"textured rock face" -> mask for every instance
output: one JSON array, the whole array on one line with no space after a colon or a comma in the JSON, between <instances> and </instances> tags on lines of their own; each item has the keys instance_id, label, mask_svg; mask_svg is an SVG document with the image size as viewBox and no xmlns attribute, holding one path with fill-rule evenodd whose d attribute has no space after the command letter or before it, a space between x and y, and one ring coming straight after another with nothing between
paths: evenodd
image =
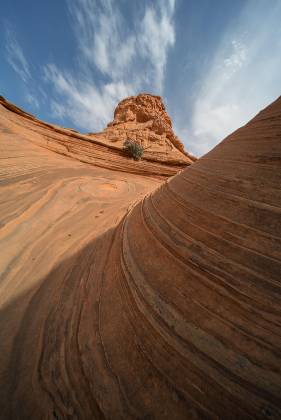
<instances>
[{"instance_id":1,"label":"textured rock face","mask_svg":"<svg viewBox=\"0 0 281 420\"><path fill-rule=\"evenodd\" d=\"M53 128L0 108L1 150L0 227L1 265L0 298L0 412L3 419L77 418L82 419L162 419L281 419L281 306L280 301L281 261L281 97L202 158L171 179L164 181L164 176L149 175L146 161L129 169L139 168L139 173L124 173L124 162L106 148L93 146L100 159L86 163L79 162L82 152L66 131ZM63 157L61 147L71 146L71 153ZM163 169L163 164L153 162L154 171Z\"/></svg>"},{"instance_id":2,"label":"textured rock face","mask_svg":"<svg viewBox=\"0 0 281 420\"><path fill-rule=\"evenodd\" d=\"M163 103L161 97L143 93L138 95L127 98L119 103L114 113L114 119L102 133L92 135L98 138L103 138L105 142L111 143L118 147L122 148L124 141L129 138L142 144L146 151L145 155L147 158L165 161L178 162L189 164L196 160L193 156L185 152L183 144L177 136L173 132L171 120L166 111Z\"/></svg>"},{"instance_id":3,"label":"textured rock face","mask_svg":"<svg viewBox=\"0 0 281 420\"><path fill-rule=\"evenodd\" d=\"M180 170L194 162L195 158L190 159L179 152L169 157L164 153L162 148L149 152L145 151L141 162L137 162L123 155L123 136L120 137L118 144L112 143L103 132L91 136L79 133L74 130L64 128L42 122L0 97L0 106L2 107L3 123L12 125L13 131L33 143L45 148L70 157L77 160L97 166L132 173L162 177L168 177L174 175Z\"/></svg>"}]
</instances>

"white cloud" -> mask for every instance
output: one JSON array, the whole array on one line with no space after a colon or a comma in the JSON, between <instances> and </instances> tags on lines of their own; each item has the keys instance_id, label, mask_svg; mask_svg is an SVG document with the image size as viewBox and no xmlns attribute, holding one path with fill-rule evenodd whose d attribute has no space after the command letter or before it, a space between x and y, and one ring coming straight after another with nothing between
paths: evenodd
<instances>
[{"instance_id":1,"label":"white cloud","mask_svg":"<svg viewBox=\"0 0 281 420\"><path fill-rule=\"evenodd\" d=\"M132 93L131 87L121 81L119 82L105 84L99 89L92 83L74 78L71 74L59 70L55 65L52 64L45 67L44 72L45 80L53 84L58 95L63 101L52 100L51 105L53 113L59 118L64 118L66 117L78 126L90 131L99 130L103 129L112 118L112 110L119 99L128 96Z\"/></svg>"},{"instance_id":2,"label":"white cloud","mask_svg":"<svg viewBox=\"0 0 281 420\"><path fill-rule=\"evenodd\" d=\"M32 94L28 92L25 96L25 98L26 102L33 106L34 108L38 109L40 105L39 106L39 102L35 95Z\"/></svg>"},{"instance_id":3,"label":"white cloud","mask_svg":"<svg viewBox=\"0 0 281 420\"><path fill-rule=\"evenodd\" d=\"M121 77L123 73L129 65L135 53L135 43L136 41L134 33L128 36L124 30L127 24L120 12L118 8L114 7L113 1L109 0L101 2L94 0L79 0L75 2L71 1L68 2L69 8L74 24L75 31L81 55L86 62L91 65L95 65L103 74L110 76L114 80Z\"/></svg>"},{"instance_id":4,"label":"white cloud","mask_svg":"<svg viewBox=\"0 0 281 420\"><path fill-rule=\"evenodd\" d=\"M263 7L264 3L258 1L253 11L253 3L249 3L242 13L240 21L235 27L229 27L219 45L208 72L202 81L201 88L193 105L192 117L189 126L179 127L179 135L186 139L186 144L197 157L207 152L227 135L248 121L260 110L280 95L281 87L281 60L280 47L281 29L280 24L281 2L274 2L271 9Z\"/></svg>"},{"instance_id":5,"label":"white cloud","mask_svg":"<svg viewBox=\"0 0 281 420\"><path fill-rule=\"evenodd\" d=\"M225 76L227 80L229 78L242 68L247 59L247 50L245 46L243 44L236 40L232 40L231 45L233 50L232 51L230 55L223 60L223 65L226 71Z\"/></svg>"},{"instance_id":6,"label":"white cloud","mask_svg":"<svg viewBox=\"0 0 281 420\"><path fill-rule=\"evenodd\" d=\"M58 99L52 102L52 108L57 117L68 117L79 127L86 130L100 130L111 120L114 108L120 100L129 95L135 94L142 90L149 90L162 94L168 51L175 41L175 33L173 23L173 17L175 6L175 0L159 0L155 2L153 7L145 5L142 18L135 15L130 28L120 9L113 0L100 1L96 0L78 0L74 2L69 0L68 4L78 44L79 51L78 58L80 67L79 71L74 77L67 71L60 69L53 64L48 64L44 69L45 79L54 86ZM97 77L97 69L101 76Z\"/></svg>"},{"instance_id":7,"label":"white cloud","mask_svg":"<svg viewBox=\"0 0 281 420\"><path fill-rule=\"evenodd\" d=\"M22 49L16 38L16 36L13 30L9 28L6 28L6 42L5 46L6 50L6 58L9 63L14 70L21 78L26 83L31 77L29 66Z\"/></svg>"},{"instance_id":8,"label":"white cloud","mask_svg":"<svg viewBox=\"0 0 281 420\"><path fill-rule=\"evenodd\" d=\"M174 2L170 2L170 9L163 7L163 3L159 13L153 8L147 8L141 26L140 36L138 40L141 53L151 64L153 71L155 85L160 93L162 90L164 74L167 58L167 51L170 46L174 45L175 39L175 32L171 17L174 9Z\"/></svg>"}]
</instances>

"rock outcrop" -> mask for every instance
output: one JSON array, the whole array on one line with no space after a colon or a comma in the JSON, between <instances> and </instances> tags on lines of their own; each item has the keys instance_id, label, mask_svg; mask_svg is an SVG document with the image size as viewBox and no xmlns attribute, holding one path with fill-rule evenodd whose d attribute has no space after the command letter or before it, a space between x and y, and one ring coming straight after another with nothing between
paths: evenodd
<instances>
[{"instance_id":1,"label":"rock outcrop","mask_svg":"<svg viewBox=\"0 0 281 420\"><path fill-rule=\"evenodd\" d=\"M149 175L148 161L134 163L125 171L121 155L117 165L117 152L95 143L88 164L81 162L81 148L69 131L48 126L0 107L1 152L0 225L1 263L0 294L0 417L4 419L206 419L281 419L281 296L281 97L202 158L169 180L163 173L171 166L150 161L155 173ZM64 148L70 144L72 150L64 156ZM83 156L90 155L88 144ZM100 153L100 159L96 160L95 153Z\"/></svg>"},{"instance_id":2,"label":"rock outcrop","mask_svg":"<svg viewBox=\"0 0 281 420\"><path fill-rule=\"evenodd\" d=\"M76 160L93 165L126 172L147 175L155 175L163 178L175 175L178 171L183 169L194 162L196 158L192 156L188 157L174 148L175 150L170 153L166 152L164 143L150 151L146 150L143 155L141 163L133 160L124 155L123 148L123 138L120 134L120 141L113 142L109 141L106 131L100 133L89 135L80 133L74 130L61 127L41 121L17 107L0 96L0 106L2 106L2 113L6 120L5 125L8 121L13 127L14 132L19 134L35 144L45 148L70 157ZM13 112L5 112L5 110ZM115 132L115 136L119 134Z\"/></svg>"},{"instance_id":3,"label":"rock outcrop","mask_svg":"<svg viewBox=\"0 0 281 420\"><path fill-rule=\"evenodd\" d=\"M145 148L145 157L149 159L176 163L181 162L187 164L194 162L196 158L185 151L182 143L178 137L173 132L171 120L166 111L163 103L161 97L143 93L138 95L127 98L120 102L114 112L114 119L103 132L96 134L89 134L95 138L100 139L109 144L113 144L121 149L126 139L131 139L140 143Z\"/></svg>"}]
</instances>

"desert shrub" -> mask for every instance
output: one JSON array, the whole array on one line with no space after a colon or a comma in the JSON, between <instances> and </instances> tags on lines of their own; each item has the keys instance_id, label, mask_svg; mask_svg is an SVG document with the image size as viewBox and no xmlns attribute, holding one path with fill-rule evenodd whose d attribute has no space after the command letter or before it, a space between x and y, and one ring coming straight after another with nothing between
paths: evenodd
<instances>
[{"instance_id":1,"label":"desert shrub","mask_svg":"<svg viewBox=\"0 0 281 420\"><path fill-rule=\"evenodd\" d=\"M136 160L140 160L143 154L144 150L144 149L141 144L137 142L130 139L128 139L124 141L123 145L123 149L126 155L127 155L134 158Z\"/></svg>"}]
</instances>

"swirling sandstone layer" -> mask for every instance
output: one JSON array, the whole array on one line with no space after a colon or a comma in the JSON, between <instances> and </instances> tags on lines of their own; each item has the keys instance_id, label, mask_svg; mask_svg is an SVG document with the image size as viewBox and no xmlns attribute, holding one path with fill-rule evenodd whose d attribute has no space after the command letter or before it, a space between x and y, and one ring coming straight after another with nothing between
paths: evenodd
<instances>
[{"instance_id":1,"label":"swirling sandstone layer","mask_svg":"<svg viewBox=\"0 0 281 420\"><path fill-rule=\"evenodd\" d=\"M279 419L281 415L281 316L280 291L281 267L281 98L197 162L159 186L157 179L92 167L35 146L8 128L4 128L6 173L11 166L11 175L6 175L1 194L1 261L3 268L0 287L1 308L0 321L1 416L6 419L103 419L181 419L204 418L239 419Z\"/></svg>"}]
</instances>

